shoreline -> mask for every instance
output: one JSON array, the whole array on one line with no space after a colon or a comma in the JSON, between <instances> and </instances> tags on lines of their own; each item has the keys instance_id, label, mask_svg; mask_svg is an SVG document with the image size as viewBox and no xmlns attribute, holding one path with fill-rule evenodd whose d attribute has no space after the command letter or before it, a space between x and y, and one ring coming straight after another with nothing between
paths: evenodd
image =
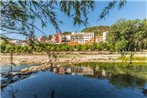
<instances>
[{"instance_id":1,"label":"shoreline","mask_svg":"<svg viewBox=\"0 0 147 98\"><path fill-rule=\"evenodd\" d=\"M58 57L57 62L56 60L55 62L53 58L49 58L48 56L44 54L45 55L38 55L34 54L36 55L30 54L32 55L28 54L24 55L20 54L18 55L14 54L13 59L13 63L17 65L22 64L44 64L50 61L49 60L49 59L54 61L52 62L65 63L74 63L89 62L121 62L123 61L117 58L121 57L121 55L119 54L59 54ZM10 55L7 55L1 54L1 60L0 65L10 64ZM144 54L138 54L134 55L134 57L138 57L143 58L143 57L147 58L147 54L146 53ZM147 62L146 58L145 60L133 60L133 62ZM125 62L129 62L129 60L125 60ZM125 56L130 56L128 55L127 55Z\"/></svg>"},{"instance_id":2,"label":"shoreline","mask_svg":"<svg viewBox=\"0 0 147 98\"><path fill-rule=\"evenodd\" d=\"M6 87L10 84L22 79L27 78L32 74L41 71L45 71L47 69L51 69L57 67L59 67L58 68L62 66L62 62L64 64L75 64L82 63L93 62L110 63L118 63L123 61L121 60L116 59L122 56L119 54L89 54L91 55L83 54L59 54L59 56L57 62L55 61L52 62L56 62L55 67L53 64L53 67L50 63L46 63L49 62L49 59L47 55L18 55L14 54L13 59L13 63L17 65L24 64L40 64L36 66L31 66L27 68L24 68L19 71L7 73L1 73L3 76L4 80L2 80L1 89ZM0 65L10 64L10 56L8 55L1 55L1 60ZM133 60L133 63L139 62L145 64L146 67L147 63L147 60ZM147 57L147 54L141 55L143 54L139 55L138 54L133 56L138 57ZM55 60L51 58L49 58L52 60ZM128 62L130 61L126 61L124 62Z\"/></svg>"}]
</instances>

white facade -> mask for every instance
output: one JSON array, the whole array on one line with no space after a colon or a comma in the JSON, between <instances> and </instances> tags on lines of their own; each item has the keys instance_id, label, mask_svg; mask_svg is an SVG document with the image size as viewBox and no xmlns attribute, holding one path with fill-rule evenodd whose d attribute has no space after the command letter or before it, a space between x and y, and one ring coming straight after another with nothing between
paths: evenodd
<instances>
[{"instance_id":1,"label":"white facade","mask_svg":"<svg viewBox=\"0 0 147 98\"><path fill-rule=\"evenodd\" d=\"M83 33L83 39L84 43L85 43L93 38L94 38L94 33L93 32L91 33Z\"/></svg>"},{"instance_id":2,"label":"white facade","mask_svg":"<svg viewBox=\"0 0 147 98\"><path fill-rule=\"evenodd\" d=\"M71 39L71 35L66 35L66 38L69 42Z\"/></svg>"},{"instance_id":3,"label":"white facade","mask_svg":"<svg viewBox=\"0 0 147 98\"><path fill-rule=\"evenodd\" d=\"M76 33L74 31L71 35L71 40L79 43L80 44L85 44L85 43L93 38L94 38L94 33L93 32L85 33L86 32Z\"/></svg>"},{"instance_id":4,"label":"white facade","mask_svg":"<svg viewBox=\"0 0 147 98\"><path fill-rule=\"evenodd\" d=\"M106 32L103 32L103 37L102 35L103 38L103 42L106 42L107 35L108 31L104 31Z\"/></svg>"},{"instance_id":5,"label":"white facade","mask_svg":"<svg viewBox=\"0 0 147 98\"><path fill-rule=\"evenodd\" d=\"M20 42L17 40L11 40L10 42L14 44L18 44Z\"/></svg>"}]
</instances>

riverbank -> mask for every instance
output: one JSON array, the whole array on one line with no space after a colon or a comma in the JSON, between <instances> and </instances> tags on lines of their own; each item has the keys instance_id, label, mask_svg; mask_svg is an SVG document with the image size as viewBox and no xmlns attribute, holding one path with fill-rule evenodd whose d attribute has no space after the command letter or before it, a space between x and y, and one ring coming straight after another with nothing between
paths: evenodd
<instances>
[{"instance_id":1,"label":"riverbank","mask_svg":"<svg viewBox=\"0 0 147 98\"><path fill-rule=\"evenodd\" d=\"M58 53L57 57L58 59L54 62L63 63L72 63L89 62L120 62L124 61L125 62L129 62L129 56L130 56L129 54L125 55L125 58L128 58L126 59L123 58L121 57L122 55L117 53L113 54L106 53L104 54L84 54L72 53L74 54L69 53L65 54L66 53ZM17 55L19 54L14 54L13 59L13 63L17 65L22 64L43 64L51 61L48 60L54 60L53 58L49 58L48 55L44 54L27 54L29 55L25 54L26 55L21 54ZM147 62L147 53L135 53L133 57L138 59L133 59L133 62ZM1 54L1 60L0 65L9 64L10 64L10 54Z\"/></svg>"},{"instance_id":2,"label":"riverbank","mask_svg":"<svg viewBox=\"0 0 147 98\"><path fill-rule=\"evenodd\" d=\"M40 71L51 70L52 68L53 72L55 68L59 68L62 67L62 63L65 66L74 66L82 66L80 65L87 66L91 66L96 65L96 70L104 67L97 67L100 66L108 66L105 68L112 69L113 67L118 70L115 71L119 71L123 72L118 67L123 64L121 63L124 58L119 54L65 54L59 53L56 61L54 61L54 58L49 58L48 55L44 54L28 54L22 55L14 54L13 59L13 63L17 65L26 64L37 64L40 66L31 66L27 68L24 68L19 71L13 72L9 75L8 73L1 73L3 78L2 81L1 88L3 88L10 84L22 79L29 77L32 74ZM143 65L145 67L147 64L147 54L136 54L132 57L134 58L133 62L136 62L134 63L140 67L138 69L142 68ZM1 60L0 65L10 64L10 55L8 54L4 55L3 53L1 56ZM128 65L129 59L128 59L130 55L129 54L124 56L126 59L122 62L127 62L127 64L124 64L123 67L124 69L125 65ZM51 59L53 61L51 62L56 62L55 66L51 66L51 64L46 62L50 62ZM136 76L145 73L138 73L141 71L139 71ZM112 63L115 62L117 63ZM145 78L147 78L146 76ZM92 62L94 63L91 63Z\"/></svg>"}]
</instances>

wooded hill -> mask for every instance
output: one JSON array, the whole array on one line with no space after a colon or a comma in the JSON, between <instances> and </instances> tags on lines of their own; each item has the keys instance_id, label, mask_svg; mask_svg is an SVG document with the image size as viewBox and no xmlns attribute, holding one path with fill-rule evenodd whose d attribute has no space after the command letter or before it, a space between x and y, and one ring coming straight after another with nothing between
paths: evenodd
<instances>
[{"instance_id":1,"label":"wooded hill","mask_svg":"<svg viewBox=\"0 0 147 98\"><path fill-rule=\"evenodd\" d=\"M102 34L104 31L108 31L109 30L109 26L95 26L91 27L88 27L82 30L81 32L94 32L96 36L102 36Z\"/></svg>"},{"instance_id":2,"label":"wooded hill","mask_svg":"<svg viewBox=\"0 0 147 98\"><path fill-rule=\"evenodd\" d=\"M109 30L109 26L95 26L91 27L88 27L83 29L81 32L94 32L96 36L102 36L102 34L104 31L108 31ZM63 32L63 34L68 35L66 34L71 34L71 32Z\"/></svg>"}]
</instances>

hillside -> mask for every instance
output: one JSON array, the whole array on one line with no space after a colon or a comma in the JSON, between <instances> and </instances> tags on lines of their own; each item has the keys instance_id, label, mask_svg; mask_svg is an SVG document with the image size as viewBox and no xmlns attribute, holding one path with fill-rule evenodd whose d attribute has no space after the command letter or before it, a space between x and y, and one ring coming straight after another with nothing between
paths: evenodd
<instances>
[{"instance_id":1,"label":"hillside","mask_svg":"<svg viewBox=\"0 0 147 98\"><path fill-rule=\"evenodd\" d=\"M67 35L73 33L71 32L65 31L67 32L63 32L62 34Z\"/></svg>"},{"instance_id":2,"label":"hillside","mask_svg":"<svg viewBox=\"0 0 147 98\"><path fill-rule=\"evenodd\" d=\"M81 32L93 32L97 35L95 36L101 36L102 34L102 32L107 31L109 30L109 26L94 26L92 27L88 27L82 30Z\"/></svg>"}]
</instances>

